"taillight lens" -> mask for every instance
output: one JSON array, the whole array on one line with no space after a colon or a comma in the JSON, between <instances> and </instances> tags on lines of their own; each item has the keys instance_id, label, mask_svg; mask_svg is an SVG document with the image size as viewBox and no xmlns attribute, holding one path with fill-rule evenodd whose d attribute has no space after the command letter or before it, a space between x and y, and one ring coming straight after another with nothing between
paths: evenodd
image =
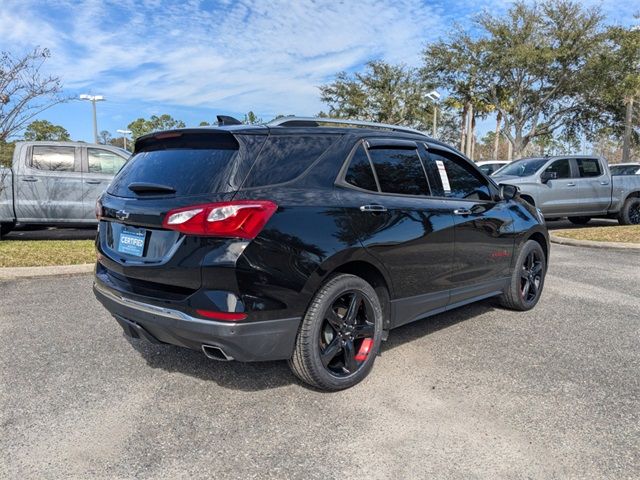
<instances>
[{"instance_id":1,"label":"taillight lens","mask_svg":"<svg viewBox=\"0 0 640 480\"><path fill-rule=\"evenodd\" d=\"M100 199L99 197L96 201L95 208L95 215L97 219L98 220L100 220L102 218L103 214L103 209L102 204Z\"/></svg>"},{"instance_id":2,"label":"taillight lens","mask_svg":"<svg viewBox=\"0 0 640 480\"><path fill-rule=\"evenodd\" d=\"M264 200L240 200L242 201L221 202L175 209L168 212L163 221L163 227L181 232L186 234L204 236L235 237L249 239L254 239L277 209L277 205L273 202Z\"/></svg>"}]
</instances>

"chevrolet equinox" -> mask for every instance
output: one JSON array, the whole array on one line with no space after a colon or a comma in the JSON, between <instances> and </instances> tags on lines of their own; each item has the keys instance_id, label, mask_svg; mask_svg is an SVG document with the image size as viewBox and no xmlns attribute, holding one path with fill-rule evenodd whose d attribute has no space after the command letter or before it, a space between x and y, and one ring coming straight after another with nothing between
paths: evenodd
<instances>
[{"instance_id":1,"label":"chevrolet equinox","mask_svg":"<svg viewBox=\"0 0 640 480\"><path fill-rule=\"evenodd\" d=\"M353 386L367 376L390 330L413 321L493 296L507 309L524 311L533 308L541 297L549 255L549 240L542 213L519 197L515 186L496 184L458 151L415 130L390 125L336 120L286 117L262 126L236 125L166 131L143 136L136 141L134 154L95 205L99 224L94 293L130 337L203 351L209 359L246 361L287 360L297 378L320 389L337 390Z\"/></svg>"}]
</instances>

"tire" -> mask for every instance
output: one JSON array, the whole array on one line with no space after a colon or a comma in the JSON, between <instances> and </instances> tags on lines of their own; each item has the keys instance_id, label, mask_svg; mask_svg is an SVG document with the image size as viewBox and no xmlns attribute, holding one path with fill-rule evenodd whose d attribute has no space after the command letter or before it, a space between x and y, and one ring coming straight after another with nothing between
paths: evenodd
<instances>
[{"instance_id":1,"label":"tire","mask_svg":"<svg viewBox=\"0 0 640 480\"><path fill-rule=\"evenodd\" d=\"M636 225L640 224L640 197L631 197L626 199L621 210L618 215L618 220L619 224L624 225Z\"/></svg>"},{"instance_id":2,"label":"tire","mask_svg":"<svg viewBox=\"0 0 640 480\"><path fill-rule=\"evenodd\" d=\"M591 219L591 217L579 216L577 217L568 217L568 219L572 224L577 225L586 225Z\"/></svg>"},{"instance_id":3,"label":"tire","mask_svg":"<svg viewBox=\"0 0 640 480\"><path fill-rule=\"evenodd\" d=\"M5 235L11 232L15 226L15 223L0 223L0 238Z\"/></svg>"},{"instance_id":4,"label":"tire","mask_svg":"<svg viewBox=\"0 0 640 480\"><path fill-rule=\"evenodd\" d=\"M522 247L518 255L509 285L503 295L499 297L499 301L500 305L511 310L524 311L532 309L538 302L542 292L547 268L545 254L540 244L533 240L528 240Z\"/></svg>"},{"instance_id":5,"label":"tire","mask_svg":"<svg viewBox=\"0 0 640 480\"><path fill-rule=\"evenodd\" d=\"M382 308L378 297L372 286L361 278L353 275L340 274L329 279L316 293L300 325L292 358L288 362L294 374L305 383L322 390L335 391L352 387L361 381L368 375L372 368L381 343L383 324Z\"/></svg>"}]
</instances>

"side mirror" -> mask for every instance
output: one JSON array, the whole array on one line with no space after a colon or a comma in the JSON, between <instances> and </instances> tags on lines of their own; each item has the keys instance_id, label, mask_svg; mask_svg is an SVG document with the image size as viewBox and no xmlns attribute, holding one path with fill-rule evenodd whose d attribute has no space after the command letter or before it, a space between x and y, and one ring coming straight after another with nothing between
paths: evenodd
<instances>
[{"instance_id":1,"label":"side mirror","mask_svg":"<svg viewBox=\"0 0 640 480\"><path fill-rule=\"evenodd\" d=\"M557 172L556 172L545 171L541 173L540 178L541 182L544 184L548 183L549 180L557 179Z\"/></svg>"},{"instance_id":2,"label":"side mirror","mask_svg":"<svg viewBox=\"0 0 640 480\"><path fill-rule=\"evenodd\" d=\"M506 184L500 184L500 195L501 199L506 200L511 200L515 198L519 191L519 189L517 186Z\"/></svg>"}]
</instances>

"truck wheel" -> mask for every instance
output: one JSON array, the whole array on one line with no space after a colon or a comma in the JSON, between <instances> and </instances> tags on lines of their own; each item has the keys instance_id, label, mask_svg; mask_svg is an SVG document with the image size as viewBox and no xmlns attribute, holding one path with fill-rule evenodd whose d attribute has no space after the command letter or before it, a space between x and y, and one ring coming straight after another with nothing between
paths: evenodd
<instances>
[{"instance_id":1,"label":"truck wheel","mask_svg":"<svg viewBox=\"0 0 640 480\"><path fill-rule=\"evenodd\" d=\"M579 216L577 217L568 217L568 219L572 224L579 225L586 225L591 219L591 217Z\"/></svg>"},{"instance_id":2,"label":"truck wheel","mask_svg":"<svg viewBox=\"0 0 640 480\"><path fill-rule=\"evenodd\" d=\"M618 222L622 225L640 225L640 197L629 197L625 202L623 206L618 215Z\"/></svg>"},{"instance_id":3,"label":"truck wheel","mask_svg":"<svg viewBox=\"0 0 640 480\"><path fill-rule=\"evenodd\" d=\"M288 363L294 374L304 382L320 389L334 391L348 388L358 383L366 377L371 370L381 342L383 323L382 309L378 296L371 285L359 277L346 274L340 274L328 280L315 295L302 321L297 337L294 352Z\"/></svg>"},{"instance_id":4,"label":"truck wheel","mask_svg":"<svg viewBox=\"0 0 640 480\"><path fill-rule=\"evenodd\" d=\"M537 304L543 289L546 272L546 260L544 252L540 244L533 240L528 240L521 249L518 255L509 285L503 295L499 297L499 302L501 306L509 309L523 311L530 310Z\"/></svg>"}]
</instances>

